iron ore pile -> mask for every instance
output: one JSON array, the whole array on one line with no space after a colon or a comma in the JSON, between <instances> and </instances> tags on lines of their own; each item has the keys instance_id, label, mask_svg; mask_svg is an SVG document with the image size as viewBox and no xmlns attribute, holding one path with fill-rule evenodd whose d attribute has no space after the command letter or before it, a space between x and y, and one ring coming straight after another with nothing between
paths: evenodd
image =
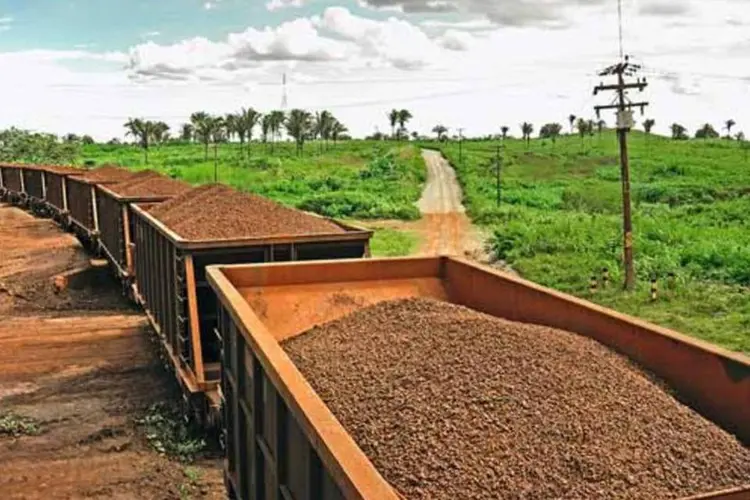
<instances>
[{"instance_id":1,"label":"iron ore pile","mask_svg":"<svg viewBox=\"0 0 750 500\"><path fill-rule=\"evenodd\" d=\"M286 207L270 200L256 195L240 192L223 185L209 184L188 191L170 200L149 208L150 213L182 238L190 240L267 237L287 235L292 236L331 234L346 232L342 227L324 218Z\"/></svg>"},{"instance_id":2,"label":"iron ore pile","mask_svg":"<svg viewBox=\"0 0 750 500\"><path fill-rule=\"evenodd\" d=\"M190 185L184 182L164 176L156 172L148 170L144 170L137 173L124 181L107 187L112 191L121 196L126 197L172 196L181 194L191 189Z\"/></svg>"},{"instance_id":3,"label":"iron ore pile","mask_svg":"<svg viewBox=\"0 0 750 500\"><path fill-rule=\"evenodd\" d=\"M428 299L411 299L381 303L315 328L282 344L292 360L384 477L407 499L523 498L532 499L572 498L643 499L679 498L750 483L750 452L730 435L676 400L657 382L626 359L590 339L564 331L498 319L460 306Z\"/></svg>"},{"instance_id":4,"label":"iron ore pile","mask_svg":"<svg viewBox=\"0 0 750 500\"><path fill-rule=\"evenodd\" d=\"M92 183L122 182L130 178L135 175L134 172L124 168L111 165L106 165L97 168L85 171L81 178L86 181Z\"/></svg>"}]
</instances>

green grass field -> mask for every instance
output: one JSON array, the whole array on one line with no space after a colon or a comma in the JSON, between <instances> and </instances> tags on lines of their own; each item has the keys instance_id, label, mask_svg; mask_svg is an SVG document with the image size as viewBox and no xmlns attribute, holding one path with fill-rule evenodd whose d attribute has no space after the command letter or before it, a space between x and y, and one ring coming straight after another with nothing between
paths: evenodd
<instances>
[{"instance_id":1,"label":"green grass field","mask_svg":"<svg viewBox=\"0 0 750 500\"><path fill-rule=\"evenodd\" d=\"M329 144L327 149L321 151L321 143L308 144L302 157L295 154L293 143L279 143L271 150L270 145L253 144L248 158L237 143L219 145L216 174L218 181L248 191L263 195L289 205L333 217L367 219L393 219L412 220L420 216L414 203L419 199L425 178L424 162L417 148L406 144L389 144L361 141L348 141L335 145ZM148 168L160 171L195 184L213 183L215 173L214 150L210 147L208 161L202 145L168 144L150 148L149 163L145 165L143 150L131 145L99 145L83 146L82 160L98 164L111 163L139 169Z\"/></svg>"},{"instance_id":2,"label":"green grass field","mask_svg":"<svg viewBox=\"0 0 750 500\"><path fill-rule=\"evenodd\" d=\"M562 136L557 142L534 140L529 147L521 141L508 138L501 150L501 203L497 205L494 160L497 142L465 141L462 162L457 142L438 145L455 166L464 189L464 201L474 222L490 230L492 252L528 279L673 328L738 351L750 352L750 163L739 143L721 140L678 142L634 132L630 137L636 261L638 288L629 294L621 291L621 193L617 141L613 132L598 137ZM425 177L424 163L416 145L349 140L321 152L319 143L308 144L304 156L296 157L291 144L277 144L275 150L254 143L248 160L236 143L219 147L218 181L297 207L338 218L411 220L420 216L414 204L419 198ZM214 181L213 148L207 161L201 145L164 145L150 150L148 167L197 184ZM142 150L132 146L85 145L82 160L145 168ZM372 242L373 256L398 256L412 254L419 242L414 234L378 228ZM610 269L611 285L592 296L589 291L590 279L604 268ZM659 300L651 302L649 292L651 278L659 279Z\"/></svg>"},{"instance_id":3,"label":"green grass field","mask_svg":"<svg viewBox=\"0 0 750 500\"><path fill-rule=\"evenodd\" d=\"M632 294L621 291L621 190L616 135L611 132L581 140L578 136L560 138L554 146L551 141L534 140L529 147L521 141L508 139L501 151L501 204L497 206L495 158L497 143L466 141L463 145L463 162L456 143L440 146L456 168L464 190L465 203L474 222L493 229L492 247L495 254L526 278L693 335L738 351L750 352L750 164L738 142L720 140L679 142L637 133L630 136L636 260L638 287ZM613 280L609 288L592 296L589 291L589 280L607 267ZM660 289L658 301L651 302L649 292L651 278L657 278ZM677 278L667 279L672 272Z\"/></svg>"}]
</instances>

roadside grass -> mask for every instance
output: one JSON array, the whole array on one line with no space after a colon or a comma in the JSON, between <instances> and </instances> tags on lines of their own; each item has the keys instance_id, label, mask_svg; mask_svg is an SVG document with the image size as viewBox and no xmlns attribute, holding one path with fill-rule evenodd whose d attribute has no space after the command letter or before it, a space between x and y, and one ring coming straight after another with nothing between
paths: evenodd
<instances>
[{"instance_id":1,"label":"roadside grass","mask_svg":"<svg viewBox=\"0 0 750 500\"><path fill-rule=\"evenodd\" d=\"M735 350L750 353L750 200L750 165L737 141L715 140L672 141L666 138L634 133L630 136L637 289L629 294L621 291L621 193L616 135L607 131L600 137L561 137L554 146L550 141L534 140L528 149L523 141L508 139L502 149L501 202L497 207L494 159L497 143L465 141L462 164L456 142L439 146L455 167L464 190L464 202L473 220L491 231L491 245L496 257L505 261L526 278ZM599 277L603 268L610 270L611 287L590 297L588 286L592 275ZM649 298L650 280L656 278L660 289L656 302Z\"/></svg>"},{"instance_id":2,"label":"roadside grass","mask_svg":"<svg viewBox=\"0 0 750 500\"><path fill-rule=\"evenodd\" d=\"M308 143L303 156L296 156L292 143L279 143L273 146L254 143L249 156L237 143L219 145L217 176L218 181L242 190L262 195L285 204L331 217L339 218L415 220L420 216L414 203L419 199L426 176L424 162L419 149L407 143L390 143L363 141L346 141L326 148L320 143ZM110 163L137 169L153 169L197 185L213 182L215 172L212 146L206 161L204 146L196 144L168 144L152 148L149 153L149 164L145 165L143 150L131 145L97 145L84 146L81 162L92 162L98 165Z\"/></svg>"},{"instance_id":3,"label":"roadside grass","mask_svg":"<svg viewBox=\"0 0 750 500\"><path fill-rule=\"evenodd\" d=\"M375 229L371 244L371 252L374 257L401 257L408 256L414 253L419 243L419 238L414 232L402 230L388 229Z\"/></svg>"}]
</instances>

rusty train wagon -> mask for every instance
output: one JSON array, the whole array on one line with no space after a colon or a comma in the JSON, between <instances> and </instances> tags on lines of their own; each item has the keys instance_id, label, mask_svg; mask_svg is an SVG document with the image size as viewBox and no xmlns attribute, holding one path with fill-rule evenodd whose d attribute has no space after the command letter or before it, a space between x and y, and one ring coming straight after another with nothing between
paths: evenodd
<instances>
[{"instance_id":1,"label":"rusty train wagon","mask_svg":"<svg viewBox=\"0 0 750 500\"><path fill-rule=\"evenodd\" d=\"M428 297L465 306L498 318L562 329L588 337L624 355L663 380L694 410L735 436L747 446L750 442L750 359L520 279L455 258L431 258L227 266L213 266L207 270L208 280L220 299L218 332L223 342L222 392L227 449L225 476L231 496L244 500L262 498L290 498L395 500L403 497L389 484L325 404L279 343L321 324L385 300L416 297ZM750 476L745 484L717 492L697 491L689 498L739 500L750 498ZM352 300L334 300L343 292Z\"/></svg>"},{"instance_id":2,"label":"rusty train wagon","mask_svg":"<svg viewBox=\"0 0 750 500\"><path fill-rule=\"evenodd\" d=\"M44 172L45 196L45 200L47 207L50 211L53 218L58 222L65 225L68 213L67 192L67 178L75 176L83 176L87 171L83 169L69 166L56 166L54 165L45 167Z\"/></svg>"},{"instance_id":3,"label":"rusty train wagon","mask_svg":"<svg viewBox=\"0 0 750 500\"><path fill-rule=\"evenodd\" d=\"M96 185L96 199L99 228L99 242L101 250L115 270L119 278L129 285L134 275L132 248L134 229L134 217L131 207L135 203L151 204L165 201L188 189L188 184L161 176L153 174L132 185Z\"/></svg>"},{"instance_id":4,"label":"rusty train wagon","mask_svg":"<svg viewBox=\"0 0 750 500\"><path fill-rule=\"evenodd\" d=\"M11 163L0 164L0 178L2 178L3 193L4 199L13 204L21 203L25 198L22 170L23 172L23 166L22 165Z\"/></svg>"},{"instance_id":5,"label":"rusty train wagon","mask_svg":"<svg viewBox=\"0 0 750 500\"><path fill-rule=\"evenodd\" d=\"M136 299L144 308L166 351L186 396L186 406L191 407L194 415L206 428L215 428L219 417L220 347L215 332L217 314L215 297L207 282L205 267L216 264L224 264L325 259L357 259L369 256L369 241L373 233L357 227L335 222L343 231L338 233L306 236L283 236L193 241L182 238L146 211L152 207L132 204L135 282L133 288Z\"/></svg>"},{"instance_id":6,"label":"rusty train wagon","mask_svg":"<svg viewBox=\"0 0 750 500\"><path fill-rule=\"evenodd\" d=\"M106 166L86 171L83 175L64 176L64 188L66 196L65 200L68 214L68 223L73 231L84 243L91 245L96 250L99 230L96 196L96 189L97 185L115 184L124 181L135 174L130 171L115 167Z\"/></svg>"},{"instance_id":7,"label":"rusty train wagon","mask_svg":"<svg viewBox=\"0 0 750 500\"><path fill-rule=\"evenodd\" d=\"M39 214L44 214L47 210L47 205L45 200L46 182L45 178L47 166L39 165L27 165L22 171L24 186L24 190L27 197L27 203L32 212Z\"/></svg>"}]
</instances>

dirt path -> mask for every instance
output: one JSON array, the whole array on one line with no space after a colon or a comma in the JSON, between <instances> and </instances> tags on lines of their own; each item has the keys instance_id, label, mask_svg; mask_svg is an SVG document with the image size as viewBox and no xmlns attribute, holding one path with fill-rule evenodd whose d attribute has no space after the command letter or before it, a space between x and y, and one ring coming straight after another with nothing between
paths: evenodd
<instances>
[{"instance_id":1,"label":"dirt path","mask_svg":"<svg viewBox=\"0 0 750 500\"><path fill-rule=\"evenodd\" d=\"M163 370L154 345L150 341L146 321L121 298L118 290L85 289L55 294L50 287L53 274L88 262L76 240L58 230L50 221L36 219L17 209L0 205L0 279L5 291L0 291L0 491L3 499L68 499L77 498L137 499L224 498L219 460L201 462L189 468L150 449L143 428L136 423L153 404L178 398L171 377Z\"/></svg>"},{"instance_id":2,"label":"dirt path","mask_svg":"<svg viewBox=\"0 0 750 500\"><path fill-rule=\"evenodd\" d=\"M481 237L470 221L462 204L462 192L454 170L438 151L423 150L428 176L424 191L418 205L423 217L415 227L421 233L423 241L419 251L420 255L461 255L473 254L481 249Z\"/></svg>"}]
</instances>

